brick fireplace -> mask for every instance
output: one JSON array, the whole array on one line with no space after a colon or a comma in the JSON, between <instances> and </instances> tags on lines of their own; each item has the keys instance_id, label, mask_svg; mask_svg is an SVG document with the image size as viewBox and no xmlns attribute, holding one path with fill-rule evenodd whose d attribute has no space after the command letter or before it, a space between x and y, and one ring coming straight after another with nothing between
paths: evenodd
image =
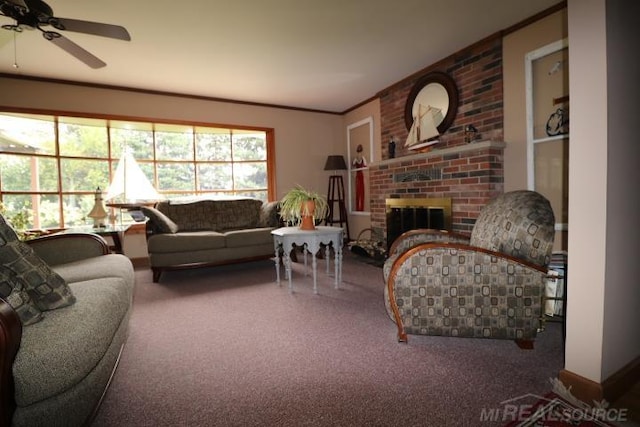
<instances>
[{"instance_id":1,"label":"brick fireplace","mask_svg":"<svg viewBox=\"0 0 640 427\"><path fill-rule=\"evenodd\" d=\"M469 233L482 207L492 198L503 192L503 150L505 146L503 142L483 141L397 158L384 160L370 165L371 220L372 228L386 236L386 199L393 198L413 199L423 198L451 198L451 231Z\"/></svg>"},{"instance_id":2,"label":"brick fireplace","mask_svg":"<svg viewBox=\"0 0 640 427\"><path fill-rule=\"evenodd\" d=\"M498 34L468 47L379 92L382 147L382 160L370 165L369 186L371 202L371 227L381 235L386 235L386 213L385 200L391 198L451 198L451 231L469 234L481 209L489 200L503 192L503 152L506 145L503 141L503 106L502 37ZM408 95L416 83L425 75L434 71L444 72L453 78L458 89L459 101L456 117L448 130L438 137L440 141L427 152L413 153L403 147L408 131L404 118L404 110ZM471 124L480 131L472 142L465 140L464 128ZM396 142L396 158L389 158L388 142L393 138Z\"/></svg>"}]
</instances>

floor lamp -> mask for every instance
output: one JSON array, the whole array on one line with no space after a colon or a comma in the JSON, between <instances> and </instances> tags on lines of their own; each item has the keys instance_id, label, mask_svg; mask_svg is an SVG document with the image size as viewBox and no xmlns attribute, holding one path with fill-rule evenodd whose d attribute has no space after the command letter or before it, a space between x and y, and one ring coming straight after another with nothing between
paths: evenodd
<instances>
[{"instance_id":1,"label":"floor lamp","mask_svg":"<svg viewBox=\"0 0 640 427\"><path fill-rule=\"evenodd\" d=\"M326 225L338 224L345 229L345 240L349 240L349 230L347 218L347 213L345 203L345 194L342 174L338 175L338 171L347 170L344 156L340 155L328 155L324 169L334 172L329 178L329 182L327 198L328 206L328 214L325 220ZM337 210L338 218L335 218L335 206L336 202L338 206Z\"/></svg>"}]
</instances>

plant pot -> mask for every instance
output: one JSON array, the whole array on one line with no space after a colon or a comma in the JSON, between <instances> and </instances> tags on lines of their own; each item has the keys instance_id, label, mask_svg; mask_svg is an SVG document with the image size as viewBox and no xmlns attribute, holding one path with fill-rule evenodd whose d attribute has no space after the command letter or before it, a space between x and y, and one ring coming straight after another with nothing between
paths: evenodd
<instances>
[{"instance_id":1,"label":"plant pot","mask_svg":"<svg viewBox=\"0 0 640 427\"><path fill-rule=\"evenodd\" d=\"M299 228L302 230L315 230L315 223L314 219L315 207L315 202L312 200L308 200L303 203L301 209L302 216L302 220Z\"/></svg>"}]
</instances>

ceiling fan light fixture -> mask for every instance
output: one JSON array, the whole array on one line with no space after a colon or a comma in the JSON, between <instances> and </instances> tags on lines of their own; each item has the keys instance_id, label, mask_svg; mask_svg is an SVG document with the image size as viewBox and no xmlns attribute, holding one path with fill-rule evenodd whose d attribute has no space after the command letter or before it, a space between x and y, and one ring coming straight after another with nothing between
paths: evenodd
<instances>
[{"instance_id":1,"label":"ceiling fan light fixture","mask_svg":"<svg viewBox=\"0 0 640 427\"><path fill-rule=\"evenodd\" d=\"M2 29L10 30L20 33L26 28L31 30L36 29L40 30L46 40L50 41L90 67L99 68L106 66L105 62L56 31L42 29L50 24L54 29L61 31L68 31L99 36L127 41L131 40L130 34L123 26L74 19L55 17L51 7L42 0L21 0L20 4L9 0L0 0L0 15L13 19L16 24L6 24L1 26Z\"/></svg>"}]
</instances>

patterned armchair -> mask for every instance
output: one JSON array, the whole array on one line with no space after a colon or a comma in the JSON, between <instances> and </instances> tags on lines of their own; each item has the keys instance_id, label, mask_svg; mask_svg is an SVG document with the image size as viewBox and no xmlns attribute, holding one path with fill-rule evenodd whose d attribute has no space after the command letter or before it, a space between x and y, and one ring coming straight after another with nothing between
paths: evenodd
<instances>
[{"instance_id":1,"label":"patterned armchair","mask_svg":"<svg viewBox=\"0 0 640 427\"><path fill-rule=\"evenodd\" d=\"M545 283L553 246L555 218L548 200L538 193L531 191L512 191L499 196L488 203L480 213L469 238L460 235L432 230L416 230L403 234L393 244L384 267L385 286L385 303L389 316L397 324L399 341L407 342L407 334L512 339L522 346L530 348L541 323Z\"/></svg>"}]
</instances>

